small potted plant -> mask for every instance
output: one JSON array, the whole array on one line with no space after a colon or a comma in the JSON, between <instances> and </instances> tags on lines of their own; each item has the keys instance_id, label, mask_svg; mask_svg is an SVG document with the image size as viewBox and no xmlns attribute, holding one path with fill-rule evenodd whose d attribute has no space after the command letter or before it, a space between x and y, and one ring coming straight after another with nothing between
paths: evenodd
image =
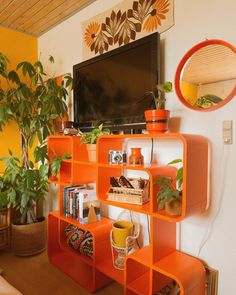
<instances>
[{"instance_id":1,"label":"small potted plant","mask_svg":"<svg viewBox=\"0 0 236 295\"><path fill-rule=\"evenodd\" d=\"M173 216L177 216L181 215L182 209L182 194L183 172L183 168L182 166L177 170L176 179L176 183L171 177L165 176L161 176L156 179L154 183L155 184L159 186L159 189L157 195L158 206L158 210L161 210L165 208L166 213L169 215ZM168 163L168 165L182 163L182 159L176 159Z\"/></svg>"},{"instance_id":2,"label":"small potted plant","mask_svg":"<svg viewBox=\"0 0 236 295\"><path fill-rule=\"evenodd\" d=\"M158 84L156 87L157 91L157 95L153 94L155 93L151 91L146 92L144 96L151 96L154 100L155 105L155 109L145 111L146 127L149 133L162 133L166 132L168 128L169 110L164 110L165 104L165 99L163 96L164 93L168 93L172 92L172 83L168 81L163 84Z\"/></svg>"},{"instance_id":3,"label":"small potted plant","mask_svg":"<svg viewBox=\"0 0 236 295\"><path fill-rule=\"evenodd\" d=\"M103 124L102 124L97 127L93 129L89 132L83 132L79 131L79 133L81 137L81 142L84 144L86 144L86 146L88 153L89 161L92 162L96 162L96 143L99 136L106 134L110 134L110 130L107 128L103 128Z\"/></svg>"}]
</instances>

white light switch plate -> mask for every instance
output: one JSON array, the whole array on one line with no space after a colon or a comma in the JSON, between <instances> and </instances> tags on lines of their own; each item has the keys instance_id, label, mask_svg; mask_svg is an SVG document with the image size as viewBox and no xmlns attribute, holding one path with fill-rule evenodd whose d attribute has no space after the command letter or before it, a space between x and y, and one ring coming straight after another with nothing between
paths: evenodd
<instances>
[{"instance_id":1,"label":"white light switch plate","mask_svg":"<svg viewBox=\"0 0 236 295\"><path fill-rule=\"evenodd\" d=\"M233 121L231 120L225 120L227 121L223 121L223 136L224 144L232 144L232 139L233 131L232 133Z\"/></svg>"}]
</instances>

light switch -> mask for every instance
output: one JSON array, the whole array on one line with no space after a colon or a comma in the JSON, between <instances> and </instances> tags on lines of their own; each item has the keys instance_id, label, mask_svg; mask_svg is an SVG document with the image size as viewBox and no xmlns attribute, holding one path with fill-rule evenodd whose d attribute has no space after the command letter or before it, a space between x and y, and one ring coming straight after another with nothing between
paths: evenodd
<instances>
[{"instance_id":1,"label":"light switch","mask_svg":"<svg viewBox=\"0 0 236 295\"><path fill-rule=\"evenodd\" d=\"M233 121L231 120L225 120L227 121L223 121L223 136L224 144L232 144L232 131Z\"/></svg>"}]
</instances>

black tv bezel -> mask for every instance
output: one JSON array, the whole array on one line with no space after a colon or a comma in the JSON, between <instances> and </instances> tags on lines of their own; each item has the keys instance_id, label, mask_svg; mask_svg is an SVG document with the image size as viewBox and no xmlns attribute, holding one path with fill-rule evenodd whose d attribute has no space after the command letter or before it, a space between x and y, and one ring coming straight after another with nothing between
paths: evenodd
<instances>
[{"instance_id":1,"label":"black tv bezel","mask_svg":"<svg viewBox=\"0 0 236 295\"><path fill-rule=\"evenodd\" d=\"M122 130L132 130L139 129L137 130L145 129L146 125L144 118L139 122L116 124L110 119L99 120L80 122L78 114L78 90L76 86L76 72L81 68L86 66L106 59L132 49L140 46L146 43L151 43L152 72L154 77L153 82L153 91L155 91L156 84L160 82L160 34L157 32L152 34L110 51L98 56L92 58L74 65L73 68L73 77L75 82L75 86L73 92L73 101L74 121L77 127L82 131L89 131L103 122L103 127L107 127L114 131L115 130L119 131Z\"/></svg>"}]
</instances>

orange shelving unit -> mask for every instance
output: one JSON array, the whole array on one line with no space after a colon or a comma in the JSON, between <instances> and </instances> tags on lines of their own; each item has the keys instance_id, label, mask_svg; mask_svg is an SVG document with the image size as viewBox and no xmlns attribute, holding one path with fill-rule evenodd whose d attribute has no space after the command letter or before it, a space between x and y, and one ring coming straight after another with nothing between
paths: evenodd
<instances>
[{"instance_id":1,"label":"orange shelving unit","mask_svg":"<svg viewBox=\"0 0 236 295\"><path fill-rule=\"evenodd\" d=\"M179 286L182 295L204 295L205 281L205 269L199 260L176 250L176 223L193 214L203 212L207 202L208 149L208 142L206 138L197 135L177 134L161 134L121 135L108 135L100 137L97 144L97 163L89 163L85 146L80 141L80 137L59 136L49 137L48 142L49 157L53 157L52 149L56 154L71 153L72 158L63 162L58 181L54 182L58 185L58 211L49 213L48 224L48 255L51 262L78 282L83 287L92 292L114 280L124 286L124 293L128 295L140 294L138 295L155 294L164 286L174 279ZM150 244L126 257L124 271L118 270L113 267L109 235L113 221L103 217L101 221L82 226L78 221L63 216L63 188L68 185L88 183L96 181L97 196L102 203L138 212L150 216ZM164 211L159 211L156 197L158 188L153 181L160 175L176 177L176 168L156 164L146 164L142 166L122 165L110 165L108 161L109 150L122 150L127 146L127 142L137 141L145 143L151 139L166 143L175 146L175 142L180 142L183 162L183 181L182 212L180 216L167 216ZM110 177L139 172L145 173L150 181L150 201L143 205L134 205L107 201L107 192L110 186ZM94 251L92 259L70 249L66 242L64 231L68 224L72 224L90 232L93 237Z\"/></svg>"}]
</instances>

